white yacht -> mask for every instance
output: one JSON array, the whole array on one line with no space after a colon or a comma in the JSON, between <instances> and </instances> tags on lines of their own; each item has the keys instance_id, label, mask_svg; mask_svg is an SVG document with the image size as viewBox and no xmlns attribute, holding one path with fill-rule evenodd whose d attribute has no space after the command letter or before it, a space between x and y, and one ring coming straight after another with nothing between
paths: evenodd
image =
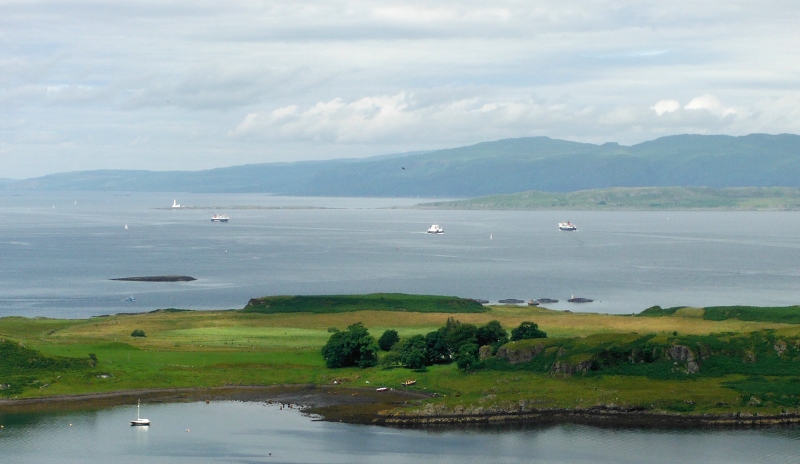
<instances>
[{"instance_id":1,"label":"white yacht","mask_svg":"<svg viewBox=\"0 0 800 464\"><path fill-rule=\"evenodd\" d=\"M427 233L432 234L443 234L444 232L443 228L436 224L433 224L428 228Z\"/></svg>"},{"instance_id":2,"label":"white yacht","mask_svg":"<svg viewBox=\"0 0 800 464\"><path fill-rule=\"evenodd\" d=\"M140 418L139 410L140 408L140 399L137 404L137 419L133 420L130 421L131 426L149 426L150 424L150 420L145 418Z\"/></svg>"},{"instance_id":3,"label":"white yacht","mask_svg":"<svg viewBox=\"0 0 800 464\"><path fill-rule=\"evenodd\" d=\"M563 231L577 231L577 227L575 225L568 221L569 222L562 222L558 224L559 229Z\"/></svg>"}]
</instances>

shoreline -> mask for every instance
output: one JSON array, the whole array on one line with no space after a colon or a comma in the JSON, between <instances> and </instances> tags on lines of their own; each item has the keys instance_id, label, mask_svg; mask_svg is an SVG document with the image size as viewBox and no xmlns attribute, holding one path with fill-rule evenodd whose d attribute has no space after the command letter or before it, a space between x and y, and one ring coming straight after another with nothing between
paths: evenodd
<instances>
[{"instance_id":1,"label":"shoreline","mask_svg":"<svg viewBox=\"0 0 800 464\"><path fill-rule=\"evenodd\" d=\"M0 414L18 414L100 409L131 404L140 399L150 404L204 401L242 401L276 403L297 409L305 414L319 416L318 420L356 424L410 428L442 427L446 428L547 426L571 424L613 428L648 428L671 429L714 428L728 429L795 425L800 424L800 414L794 413L763 415L746 413L706 414L700 415L652 412L636 409L598 407L581 409L554 408L510 411L506 410L460 413L429 410L422 413L390 411L396 408L423 401L432 395L414 391L392 389L386 392L377 392L373 389L338 387L323 385L304 384L298 385L199 387L131 390L19 399L0 399Z\"/></svg>"}]
</instances>

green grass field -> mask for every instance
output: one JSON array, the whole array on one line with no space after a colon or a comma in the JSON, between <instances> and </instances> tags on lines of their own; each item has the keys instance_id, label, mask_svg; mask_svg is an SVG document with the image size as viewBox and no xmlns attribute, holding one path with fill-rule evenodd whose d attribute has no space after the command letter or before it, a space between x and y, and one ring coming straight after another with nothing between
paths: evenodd
<instances>
[{"instance_id":1,"label":"green grass field","mask_svg":"<svg viewBox=\"0 0 800 464\"><path fill-rule=\"evenodd\" d=\"M429 401L432 408L503 408L523 402L531 407L566 408L606 405L634 406L656 411L698 413L744 411L764 413L800 412L800 325L789 323L792 309L781 309L773 316L770 309L727 312L725 318L706 318L710 308L676 308L643 317L561 312L538 307L504 306L483 307L480 312L426 312L378 310L371 303L368 310L279 312L212 311L160 312L76 320L30 319L15 317L0 318L0 339L38 353L35 357L26 351L18 364L0 361L0 397L20 398L146 388L205 387L233 385L334 384L350 387L398 386L407 379L418 380L413 389L440 394ZM329 328L341 329L361 321L376 339L386 329L396 329L402 338L442 328L449 316L477 326L497 319L507 331L525 321L534 321L548 334L547 349L535 363L513 365L495 360L485 362L476 372L464 373L453 364L433 366L422 372L402 368L326 369L320 350L330 336ZM663 350L676 343L695 350L700 366L699 374L687 375L685 365L639 355L629 358L629 351ZM552 372L549 365L555 359L573 363L595 359L604 360L603 369L570 375ZM78 360L67 364L33 365L27 360L31 358ZM147 337L131 337L135 329L143 330Z\"/></svg>"}]
</instances>

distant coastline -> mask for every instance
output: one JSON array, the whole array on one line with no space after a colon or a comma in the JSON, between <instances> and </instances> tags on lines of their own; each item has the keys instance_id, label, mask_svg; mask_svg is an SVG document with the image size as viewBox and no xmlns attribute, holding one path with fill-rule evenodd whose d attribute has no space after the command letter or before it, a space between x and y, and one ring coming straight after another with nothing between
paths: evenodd
<instances>
[{"instance_id":1,"label":"distant coastline","mask_svg":"<svg viewBox=\"0 0 800 464\"><path fill-rule=\"evenodd\" d=\"M800 211L800 188L770 187L715 188L705 187L638 187L636 188L615 188L579 191L567 193L556 193L537 191L530 191L512 194L493 195L461 200L425 203L414 206L420 209L504 210L580 210L603 211L632 210L765 211Z\"/></svg>"}]
</instances>

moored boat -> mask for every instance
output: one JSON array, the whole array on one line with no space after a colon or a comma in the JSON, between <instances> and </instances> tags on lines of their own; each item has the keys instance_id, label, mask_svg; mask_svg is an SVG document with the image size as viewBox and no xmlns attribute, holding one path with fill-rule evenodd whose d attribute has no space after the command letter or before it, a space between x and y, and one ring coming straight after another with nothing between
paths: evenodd
<instances>
[{"instance_id":1,"label":"moored boat","mask_svg":"<svg viewBox=\"0 0 800 464\"><path fill-rule=\"evenodd\" d=\"M150 424L150 420L145 418L141 418L139 413L140 405L140 399L137 403L137 417L135 420L131 420L130 423L131 426L149 426Z\"/></svg>"},{"instance_id":2,"label":"moored boat","mask_svg":"<svg viewBox=\"0 0 800 464\"><path fill-rule=\"evenodd\" d=\"M212 216L211 221L214 222L228 222L230 218L226 215L225 215L216 214Z\"/></svg>"},{"instance_id":3,"label":"moored boat","mask_svg":"<svg viewBox=\"0 0 800 464\"><path fill-rule=\"evenodd\" d=\"M577 231L577 227L573 224L571 222L567 221L568 222L562 222L558 224L559 230L566 231Z\"/></svg>"},{"instance_id":4,"label":"moored boat","mask_svg":"<svg viewBox=\"0 0 800 464\"><path fill-rule=\"evenodd\" d=\"M436 224L432 224L427 230L427 233L432 234L442 234L444 233L443 228Z\"/></svg>"}]
</instances>

